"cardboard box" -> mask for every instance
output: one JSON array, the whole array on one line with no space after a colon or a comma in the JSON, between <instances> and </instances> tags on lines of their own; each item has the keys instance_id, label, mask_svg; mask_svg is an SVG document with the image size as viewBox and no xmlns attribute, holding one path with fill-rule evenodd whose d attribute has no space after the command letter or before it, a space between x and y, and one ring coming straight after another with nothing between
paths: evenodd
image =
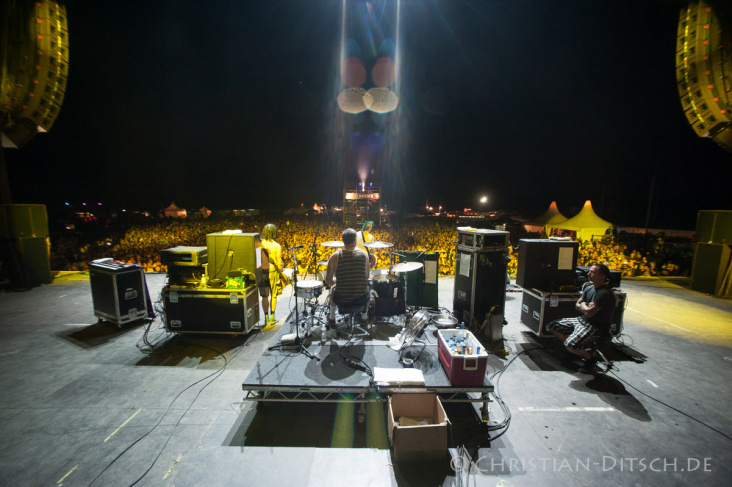
<instances>
[{"instance_id":1,"label":"cardboard box","mask_svg":"<svg viewBox=\"0 0 732 487\"><path fill-rule=\"evenodd\" d=\"M448 422L446 413L439 399L435 394L415 393L405 393L401 394L393 394L389 399L388 430L394 454L394 460L398 462L433 460L440 460L445 458L447 451ZM401 417L405 417L404 424L411 424L415 421L429 423L410 426L399 424Z\"/></svg>"},{"instance_id":2,"label":"cardboard box","mask_svg":"<svg viewBox=\"0 0 732 487\"><path fill-rule=\"evenodd\" d=\"M451 329L447 330L438 330L438 353L440 361L451 384L455 386L480 386L484 385L485 372L486 372L488 355L481 344L470 331L464 330ZM458 354L452 352L447 342L453 337L457 338L465 335L467 344L472 350L472 354Z\"/></svg>"}]
</instances>

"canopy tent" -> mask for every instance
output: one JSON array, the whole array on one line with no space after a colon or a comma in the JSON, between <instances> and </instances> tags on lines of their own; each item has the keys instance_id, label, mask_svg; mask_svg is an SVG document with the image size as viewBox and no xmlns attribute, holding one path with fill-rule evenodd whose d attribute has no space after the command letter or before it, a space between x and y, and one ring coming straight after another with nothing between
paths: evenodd
<instances>
[{"instance_id":1,"label":"canopy tent","mask_svg":"<svg viewBox=\"0 0 732 487\"><path fill-rule=\"evenodd\" d=\"M611 223L599 217L593 210L590 200L587 200L579 213L570 219L552 224L547 226L548 229L558 229L575 231L577 235L577 240L588 240L594 237L600 237L604 235L608 229L613 227Z\"/></svg>"},{"instance_id":2,"label":"canopy tent","mask_svg":"<svg viewBox=\"0 0 732 487\"><path fill-rule=\"evenodd\" d=\"M174 202L172 202L168 207L164 209L164 217L184 218L188 215L185 209L182 209L176 206Z\"/></svg>"},{"instance_id":3,"label":"canopy tent","mask_svg":"<svg viewBox=\"0 0 732 487\"><path fill-rule=\"evenodd\" d=\"M542 232L546 228L548 234L548 229L551 225L568 220L558 209L556 201L552 201L547 211L542 215L524 224L524 227L527 232Z\"/></svg>"}]
</instances>

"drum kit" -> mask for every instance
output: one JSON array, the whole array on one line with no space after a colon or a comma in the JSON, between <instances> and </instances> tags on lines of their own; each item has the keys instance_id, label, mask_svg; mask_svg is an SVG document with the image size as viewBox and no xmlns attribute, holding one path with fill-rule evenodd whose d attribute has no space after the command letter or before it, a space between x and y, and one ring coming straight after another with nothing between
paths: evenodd
<instances>
[{"instance_id":1,"label":"drum kit","mask_svg":"<svg viewBox=\"0 0 732 487\"><path fill-rule=\"evenodd\" d=\"M394 256L401 256L396 252L389 251L390 266L371 270L370 289L373 300L373 316L388 317L406 314L406 279L400 280L399 275L420 269L424 265L419 262L409 262L393 263ZM303 300L304 307L303 314L299 316L298 328L307 336L320 324L322 340L325 336L325 315L328 303L319 303L324 287L323 280L316 279L296 280L294 293L295 297ZM393 248L395 244L387 242L376 241L364 243L364 247L378 252ZM342 241L329 241L320 243L321 247L329 248L334 250L345 247ZM324 267L328 265L328 260L320 260L316 262L319 267ZM325 271L321 271L321 279L324 278Z\"/></svg>"}]
</instances>

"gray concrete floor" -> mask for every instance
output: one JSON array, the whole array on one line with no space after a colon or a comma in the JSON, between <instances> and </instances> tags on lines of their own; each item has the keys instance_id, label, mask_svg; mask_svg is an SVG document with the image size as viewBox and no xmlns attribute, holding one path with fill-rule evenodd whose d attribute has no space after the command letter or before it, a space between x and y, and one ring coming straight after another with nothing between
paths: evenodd
<instances>
[{"instance_id":1,"label":"gray concrete floor","mask_svg":"<svg viewBox=\"0 0 732 487\"><path fill-rule=\"evenodd\" d=\"M136 347L144 332L140 323L121 330L94 317L88 275L71 274L57 276L53 284L26 291L0 293L0 452L0 485L130 485L143 476L137 485L287 485L302 486L459 485L502 486L557 485L728 485L732 475L730 463L732 338L732 302L692 292L672 281L630 279L622 284L630 302L625 313L625 343L647 359L644 364L622 359L608 376L594 376L563 366L557 346L533 336L519 321L521 293L508 293L504 341L489 348L492 353L505 347L509 356L491 355L489 371L509 365L499 379L499 391L511 412L510 428L502 437L478 449L486 434L460 405L448 408L453 420L451 442L466 444L475 461L456 475L454 460L395 464L388 448L368 448L368 442L360 442L366 426L353 423L354 448L331 448L337 406L325 404L283 404L260 408L242 398L241 384L278 330L258 330L245 337L181 335L170 339L154 353L144 353ZM440 304L451 309L453 279L440 277ZM153 300L157 299L165 275L146 275ZM281 297L276 314L283 322L289 311L287 296ZM492 419L502 420L500 408L493 402Z\"/></svg>"}]
</instances>

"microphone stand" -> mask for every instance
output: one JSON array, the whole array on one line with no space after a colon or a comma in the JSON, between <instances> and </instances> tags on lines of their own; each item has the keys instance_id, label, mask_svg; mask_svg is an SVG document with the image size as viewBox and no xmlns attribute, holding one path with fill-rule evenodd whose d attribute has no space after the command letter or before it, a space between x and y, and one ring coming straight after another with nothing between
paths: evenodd
<instances>
[{"instance_id":1,"label":"microphone stand","mask_svg":"<svg viewBox=\"0 0 732 487\"><path fill-rule=\"evenodd\" d=\"M297 282L298 268L296 256L296 248L302 248L302 246L298 246L287 249L292 251L294 267L293 272L293 281L292 285L296 300L295 307L295 325L296 329L295 340L289 343L281 343L270 348L267 350L280 349L283 347L291 345L295 345L300 347L300 352L312 359L320 360L320 358L314 355L305 348L303 344L303 341L300 336L299 309L297 298Z\"/></svg>"},{"instance_id":2,"label":"microphone stand","mask_svg":"<svg viewBox=\"0 0 732 487\"><path fill-rule=\"evenodd\" d=\"M316 243L319 236L322 225L321 223L314 237L313 244L310 248L312 255L312 263L308 270L312 269L315 279L317 279L317 248Z\"/></svg>"}]
</instances>

